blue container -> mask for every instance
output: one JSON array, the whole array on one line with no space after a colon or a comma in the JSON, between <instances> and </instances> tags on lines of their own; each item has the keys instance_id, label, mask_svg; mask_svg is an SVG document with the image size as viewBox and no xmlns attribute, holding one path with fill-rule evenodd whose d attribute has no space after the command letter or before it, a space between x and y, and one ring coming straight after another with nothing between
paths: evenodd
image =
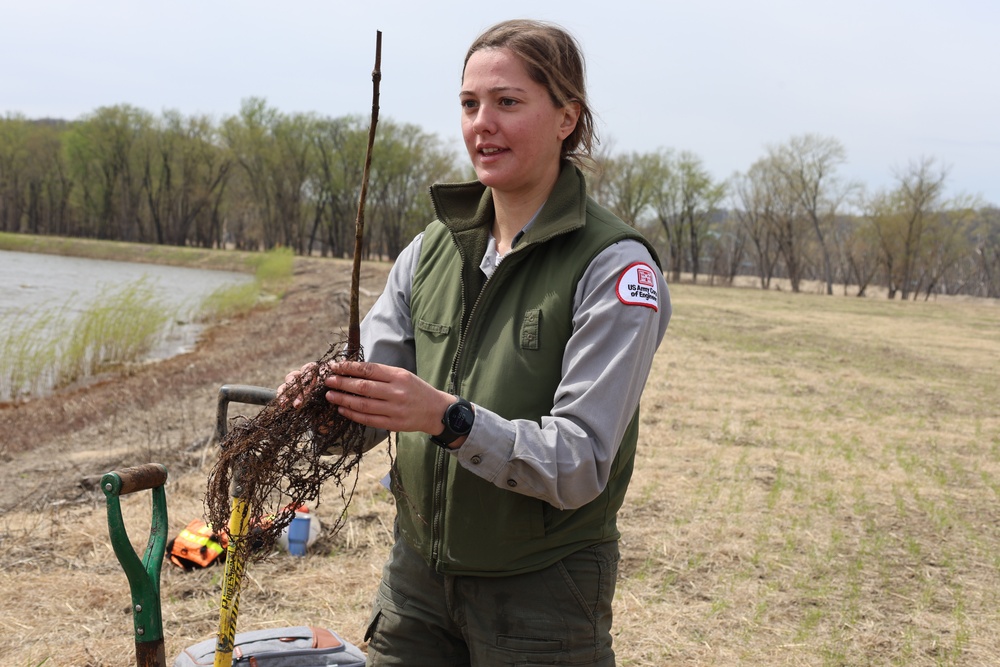
<instances>
[{"instance_id":1,"label":"blue container","mask_svg":"<svg viewBox=\"0 0 1000 667\"><path fill-rule=\"evenodd\" d=\"M289 552L294 556L305 556L307 545L310 529L310 519L308 515L302 514L296 514L288 529L288 538Z\"/></svg>"}]
</instances>

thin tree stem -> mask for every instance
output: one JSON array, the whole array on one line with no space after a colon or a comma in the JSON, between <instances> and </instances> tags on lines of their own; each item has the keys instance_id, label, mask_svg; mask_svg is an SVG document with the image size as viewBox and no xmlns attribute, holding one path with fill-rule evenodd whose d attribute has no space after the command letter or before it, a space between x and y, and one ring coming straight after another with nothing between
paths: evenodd
<instances>
[{"instance_id":1,"label":"thin tree stem","mask_svg":"<svg viewBox=\"0 0 1000 667\"><path fill-rule=\"evenodd\" d=\"M373 88L371 119L356 221L356 229L350 301L350 315L348 335L347 358L354 359L359 357L361 347L360 340L360 319L359 306L361 257L363 246L364 218L365 203L367 194L372 153L375 138L379 107L379 88L381 77L380 65L382 32L377 30L375 62L372 74Z\"/></svg>"}]
</instances>

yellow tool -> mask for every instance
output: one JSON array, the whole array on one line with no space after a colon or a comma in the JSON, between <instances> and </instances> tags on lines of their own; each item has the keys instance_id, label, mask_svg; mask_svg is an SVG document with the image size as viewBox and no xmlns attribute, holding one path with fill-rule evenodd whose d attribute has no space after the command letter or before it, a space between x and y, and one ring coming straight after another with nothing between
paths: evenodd
<instances>
[{"instance_id":1,"label":"yellow tool","mask_svg":"<svg viewBox=\"0 0 1000 667\"><path fill-rule=\"evenodd\" d=\"M231 490L232 501L229 525L229 538L221 598L219 627L214 662L214 667L231 667L239 607L240 590L245 569L245 548L242 542L249 530L248 504L243 498L243 490L240 484L239 469L234 472ZM248 385L223 385L219 392L216 432L216 440L221 443L227 432L228 406L231 401L261 405L265 405L275 399L276 393L273 389Z\"/></svg>"}]
</instances>

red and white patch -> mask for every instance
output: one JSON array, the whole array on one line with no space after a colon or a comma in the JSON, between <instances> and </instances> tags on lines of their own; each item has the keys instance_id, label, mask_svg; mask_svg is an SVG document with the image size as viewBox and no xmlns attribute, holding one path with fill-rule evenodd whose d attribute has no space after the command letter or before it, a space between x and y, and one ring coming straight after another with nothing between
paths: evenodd
<instances>
[{"instance_id":1,"label":"red and white patch","mask_svg":"<svg viewBox=\"0 0 1000 667\"><path fill-rule=\"evenodd\" d=\"M655 272L647 263L637 262L625 269L619 277L616 286L616 293L619 300L626 305L636 305L643 306L658 310L658 290Z\"/></svg>"}]
</instances>

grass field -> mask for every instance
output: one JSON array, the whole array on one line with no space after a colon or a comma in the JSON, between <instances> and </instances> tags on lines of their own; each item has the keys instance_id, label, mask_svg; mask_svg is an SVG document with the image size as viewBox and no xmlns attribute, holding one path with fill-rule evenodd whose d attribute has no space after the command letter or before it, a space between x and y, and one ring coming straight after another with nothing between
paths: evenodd
<instances>
[{"instance_id":1,"label":"grass field","mask_svg":"<svg viewBox=\"0 0 1000 667\"><path fill-rule=\"evenodd\" d=\"M646 392L643 440L623 524L625 561L619 597L619 638L625 665L984 665L997 664L1000 537L997 498L1000 489L1000 311L996 303L964 301L909 303L771 292L710 289L681 285L673 288L676 313Z\"/></svg>"},{"instance_id":2,"label":"grass field","mask_svg":"<svg viewBox=\"0 0 1000 667\"><path fill-rule=\"evenodd\" d=\"M686 665L842 666L847 665L997 665L1000 639L1000 308L996 302L951 300L906 302L680 284L671 287L675 312L644 395L640 447L629 495L620 517L623 555L615 604L615 640L622 667ZM129 665L133 648L127 584L107 541L103 497L95 489L86 503L8 507L0 521L0 665ZM375 451L366 461L346 525L338 535L325 535L304 560L278 555L252 567L241 604L240 629L316 622L332 627L359 644L390 537L393 506L378 481L385 470L386 456ZM165 565L161 593L168 657L213 633L218 625L219 568L187 574ZM186 459L152 437L146 450L129 452L151 460L168 459L171 531L199 515L211 449L188 449ZM149 501L125 502L126 525L149 523ZM45 461L26 461L27 453L5 458L19 470L45 470ZM334 497L315 511L330 525L340 508ZM196 441L196 427L173 438ZM212 405L191 420L209 422ZM145 546L140 531L133 533L137 550Z\"/></svg>"}]
</instances>

